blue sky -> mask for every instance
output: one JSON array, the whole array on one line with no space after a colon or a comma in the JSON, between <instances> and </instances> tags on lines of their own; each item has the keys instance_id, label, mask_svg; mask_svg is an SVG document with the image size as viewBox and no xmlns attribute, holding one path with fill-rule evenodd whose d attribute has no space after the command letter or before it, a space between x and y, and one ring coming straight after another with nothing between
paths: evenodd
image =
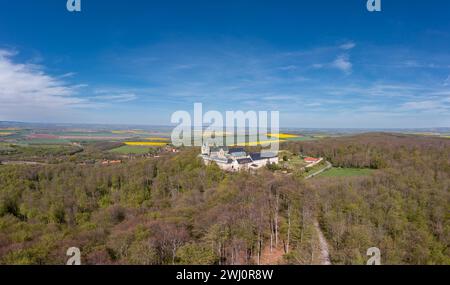
<instances>
[{"instance_id":1,"label":"blue sky","mask_svg":"<svg viewBox=\"0 0 450 285\"><path fill-rule=\"evenodd\" d=\"M65 0L13 1L0 0L0 120L40 122L106 123L162 125L169 123L171 114L178 110L192 111L194 102L203 102L205 110L255 110L280 111L282 127L418 128L423 127L450 127L450 2L439 0L420 1L382 0L382 13L368 13L365 0L255 1L216 0L200 1L82 0L82 13L68 13Z\"/></svg>"}]
</instances>

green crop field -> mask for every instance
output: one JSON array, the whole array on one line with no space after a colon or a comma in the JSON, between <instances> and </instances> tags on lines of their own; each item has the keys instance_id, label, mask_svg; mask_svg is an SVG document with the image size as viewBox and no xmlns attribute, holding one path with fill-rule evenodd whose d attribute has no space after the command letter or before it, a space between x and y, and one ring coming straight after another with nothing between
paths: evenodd
<instances>
[{"instance_id":1,"label":"green crop field","mask_svg":"<svg viewBox=\"0 0 450 285\"><path fill-rule=\"evenodd\" d=\"M120 135L113 134L112 132L74 132L69 131L65 132L51 132L52 135L63 136L83 136L81 137L88 136L92 136L90 137L99 136L101 137L106 136L119 136L120 138Z\"/></svg>"},{"instance_id":2,"label":"green crop field","mask_svg":"<svg viewBox=\"0 0 450 285\"><path fill-rule=\"evenodd\" d=\"M27 147L37 149L44 149L49 150L53 149L72 148L72 146L64 144L52 143L47 143L45 140L44 143L40 144L36 143L26 144L16 144L17 147Z\"/></svg>"},{"instance_id":3,"label":"green crop field","mask_svg":"<svg viewBox=\"0 0 450 285\"><path fill-rule=\"evenodd\" d=\"M6 143L0 143L0 151L10 151L15 149L10 145L12 144Z\"/></svg>"},{"instance_id":4,"label":"green crop field","mask_svg":"<svg viewBox=\"0 0 450 285\"><path fill-rule=\"evenodd\" d=\"M61 139L30 139L25 141L27 144L34 145L43 145L47 144L52 145L67 144L71 142L69 140Z\"/></svg>"},{"instance_id":5,"label":"green crop field","mask_svg":"<svg viewBox=\"0 0 450 285\"><path fill-rule=\"evenodd\" d=\"M110 152L118 154L144 154L149 153L149 147L128 146L127 146L123 146L110 150Z\"/></svg>"},{"instance_id":6,"label":"green crop field","mask_svg":"<svg viewBox=\"0 0 450 285\"><path fill-rule=\"evenodd\" d=\"M370 175L375 170L369 169L349 168L333 168L327 171L326 171L319 176L322 177L342 177L361 176Z\"/></svg>"}]
</instances>

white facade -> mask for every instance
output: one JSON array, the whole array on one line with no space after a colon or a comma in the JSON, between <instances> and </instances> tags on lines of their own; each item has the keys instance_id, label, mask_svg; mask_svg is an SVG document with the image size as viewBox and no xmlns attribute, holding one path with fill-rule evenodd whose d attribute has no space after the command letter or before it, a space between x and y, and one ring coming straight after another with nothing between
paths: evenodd
<instances>
[{"instance_id":1,"label":"white facade","mask_svg":"<svg viewBox=\"0 0 450 285\"><path fill-rule=\"evenodd\" d=\"M234 148L229 149L226 147L212 147L205 145L202 148L202 152L201 156L205 164L208 165L211 163L216 163L218 167L225 171L231 171L252 170L261 168L269 164L278 164L279 162L278 155L274 153L252 153L248 154L243 148Z\"/></svg>"}]
</instances>

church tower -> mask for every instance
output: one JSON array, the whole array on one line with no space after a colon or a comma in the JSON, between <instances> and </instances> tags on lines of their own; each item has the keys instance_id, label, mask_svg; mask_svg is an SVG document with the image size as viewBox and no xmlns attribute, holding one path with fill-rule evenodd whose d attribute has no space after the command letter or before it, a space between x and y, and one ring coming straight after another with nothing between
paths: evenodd
<instances>
[{"instance_id":1,"label":"church tower","mask_svg":"<svg viewBox=\"0 0 450 285\"><path fill-rule=\"evenodd\" d=\"M204 142L201 149L202 155L208 155L209 157L210 153L210 149L209 144L206 143L208 142Z\"/></svg>"}]
</instances>

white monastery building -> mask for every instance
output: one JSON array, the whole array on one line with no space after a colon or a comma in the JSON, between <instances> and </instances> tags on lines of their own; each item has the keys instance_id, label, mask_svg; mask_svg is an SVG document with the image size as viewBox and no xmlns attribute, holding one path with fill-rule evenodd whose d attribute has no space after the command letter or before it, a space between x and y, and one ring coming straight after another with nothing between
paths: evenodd
<instances>
[{"instance_id":1,"label":"white monastery building","mask_svg":"<svg viewBox=\"0 0 450 285\"><path fill-rule=\"evenodd\" d=\"M234 148L210 146L204 143L201 150L201 156L205 164L208 165L211 163L216 163L222 170L229 171L234 171L258 169L263 167L269 164L278 164L279 160L278 158L278 154L274 153L267 152L255 153L247 153L244 148Z\"/></svg>"}]
</instances>

